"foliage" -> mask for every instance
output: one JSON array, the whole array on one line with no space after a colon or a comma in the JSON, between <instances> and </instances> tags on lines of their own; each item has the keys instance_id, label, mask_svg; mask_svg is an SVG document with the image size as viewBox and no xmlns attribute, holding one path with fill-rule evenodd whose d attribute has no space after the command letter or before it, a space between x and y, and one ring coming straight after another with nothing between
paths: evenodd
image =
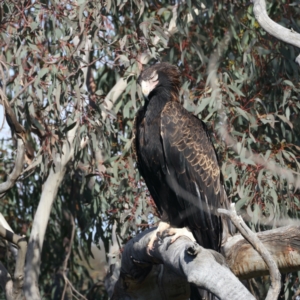
<instances>
[{"instance_id":1,"label":"foliage","mask_svg":"<svg viewBox=\"0 0 300 300\"><path fill-rule=\"evenodd\" d=\"M29 235L32 222L44 182L53 166L54 153L60 151L67 132L74 126L75 112L80 112L80 126L75 139L75 153L54 205L44 244L40 285L44 298L59 298L61 294L60 270L67 251L71 228L64 216L64 211L70 211L75 218L76 231L68 277L76 289L89 298L100 297L106 298L101 277L99 286L94 286L98 279L87 277L89 267L79 263L77 258L90 256L92 243L100 247L101 238L107 253L111 242L113 225L116 221L118 234L123 244L131 237L158 220L149 194L135 167L135 159L131 151L133 121L136 111L143 101L135 84L140 71L142 55L146 53L151 62L168 61L179 66L182 73L182 100L184 106L206 122L213 133L219 126L215 99L206 85L208 59L227 31L233 33L229 48L223 53L218 71L223 102L229 125L228 129L237 142L240 152L236 153L218 135L213 135L228 194L249 219L255 230L267 229L266 222L275 227L278 220L298 217L300 193L281 176L265 169L246 156L242 147L299 174L300 132L299 70L294 61L296 54L295 48L270 37L256 22L250 5L245 1L187 1L178 5L164 1L84 1L55 0L17 1L5 0L0 2L0 62L4 73L0 83L19 121L26 129L27 141L35 151L36 167L24 173L16 186L1 201L1 211L15 231ZM268 3L268 12L272 19L288 28L300 32L299 8L288 1L281 0ZM125 78L127 86L113 106L109 108L107 95L121 78ZM14 148L14 139L9 139L2 148L1 174L8 173L7 160L8 147ZM171 34L166 31L176 12L178 17L176 21L178 32Z\"/></svg>"}]
</instances>

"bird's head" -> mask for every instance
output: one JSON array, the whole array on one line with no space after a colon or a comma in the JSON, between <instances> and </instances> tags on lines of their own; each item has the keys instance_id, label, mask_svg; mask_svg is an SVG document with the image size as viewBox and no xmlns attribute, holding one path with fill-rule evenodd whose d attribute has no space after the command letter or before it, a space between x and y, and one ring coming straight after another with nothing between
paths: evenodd
<instances>
[{"instance_id":1,"label":"bird's head","mask_svg":"<svg viewBox=\"0 0 300 300\"><path fill-rule=\"evenodd\" d=\"M140 84L142 91L143 95L148 99L150 94L156 92L154 91L160 92L164 91L170 93L171 96L178 101L178 97L180 86L180 75L179 71L177 67L168 63L160 63L152 66L144 70L141 74L138 79L138 83Z\"/></svg>"}]
</instances>

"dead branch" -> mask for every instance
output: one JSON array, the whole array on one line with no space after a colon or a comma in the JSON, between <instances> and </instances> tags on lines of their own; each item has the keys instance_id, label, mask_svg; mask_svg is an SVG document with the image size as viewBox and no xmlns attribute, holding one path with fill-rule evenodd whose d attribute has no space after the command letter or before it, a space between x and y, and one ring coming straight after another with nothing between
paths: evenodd
<instances>
[{"instance_id":1,"label":"dead branch","mask_svg":"<svg viewBox=\"0 0 300 300\"><path fill-rule=\"evenodd\" d=\"M270 300L277 299L279 295L281 287L281 276L275 261L267 249L254 233L249 228L245 223L241 217L237 215L234 205L233 203L229 210L222 209L218 209L218 212L225 215L230 218L230 219L235 226L242 235L253 247L261 256L267 265L269 269L270 273L271 284L267 295L266 300Z\"/></svg>"},{"instance_id":2,"label":"dead branch","mask_svg":"<svg viewBox=\"0 0 300 300\"><path fill-rule=\"evenodd\" d=\"M300 270L300 226L288 226L257 233L256 235L266 248L267 250L272 256L281 273L288 273ZM268 267L258 252L239 234L229 238L223 248L226 261L232 272L241 279L248 279L269 274Z\"/></svg>"}]
</instances>

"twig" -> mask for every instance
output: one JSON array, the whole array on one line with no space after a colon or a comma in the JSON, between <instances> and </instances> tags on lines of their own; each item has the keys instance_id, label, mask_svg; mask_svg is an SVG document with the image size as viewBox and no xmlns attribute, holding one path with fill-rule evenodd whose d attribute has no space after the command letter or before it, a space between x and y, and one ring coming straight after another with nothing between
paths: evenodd
<instances>
[{"instance_id":1,"label":"twig","mask_svg":"<svg viewBox=\"0 0 300 300\"><path fill-rule=\"evenodd\" d=\"M17 98L27 89L27 87L31 85L37 78L37 76L35 77L30 81L24 85L24 86L16 95L9 103L11 106Z\"/></svg>"},{"instance_id":2,"label":"twig","mask_svg":"<svg viewBox=\"0 0 300 300\"><path fill-rule=\"evenodd\" d=\"M64 276L64 280L65 280L67 284L71 289L74 293L71 295L77 299L81 299L80 298L86 300L88 299L85 297L76 290L73 285L66 276L65 278ZM74 294L75 292L75 295L76 293L78 297L81 297L79 298L77 298Z\"/></svg>"},{"instance_id":3,"label":"twig","mask_svg":"<svg viewBox=\"0 0 300 300\"><path fill-rule=\"evenodd\" d=\"M25 146L23 140L19 137L17 141L18 146L17 151L17 155L15 161L15 165L13 171L9 174L7 179L6 182L1 183L0 186L0 197L4 196L7 191L12 187L13 187L16 181L19 177L22 171L23 167L24 158L25 150Z\"/></svg>"},{"instance_id":4,"label":"twig","mask_svg":"<svg viewBox=\"0 0 300 300\"><path fill-rule=\"evenodd\" d=\"M106 110L102 112L102 116L103 120L105 120L109 112L112 108L119 97L127 87L127 82L124 78L120 78L104 99L104 106ZM165 30L165 34L169 38L179 31L178 30L176 23L178 16L177 12L178 4L175 4L172 8L172 17L169 23L168 29ZM138 70L136 75L138 76L140 71L142 70L142 65L148 63L153 56L149 50L148 50L143 53L140 53L136 59L138 66ZM153 41L153 45L157 45L160 39L157 35ZM188 14L187 22L190 23L193 19L192 15ZM198 14L198 10L195 10L195 13Z\"/></svg>"},{"instance_id":5,"label":"twig","mask_svg":"<svg viewBox=\"0 0 300 300\"><path fill-rule=\"evenodd\" d=\"M281 286L281 276L278 268L274 260L269 252L263 244L257 237L248 227L240 216L237 215L234 204L232 204L229 210L222 209L218 209L218 213L224 214L229 217L232 222L240 232L242 235L253 247L261 256L269 268L271 280L271 284L267 295L266 300L273 300L278 298L280 292Z\"/></svg>"},{"instance_id":6,"label":"twig","mask_svg":"<svg viewBox=\"0 0 300 300\"><path fill-rule=\"evenodd\" d=\"M235 152L239 153L236 140L232 137L228 131L228 127L227 118L222 101L221 92L219 85L218 79L216 75L218 68L219 63L219 59L222 53L227 48L230 41L230 34L228 33L220 43L210 58L209 62L207 84L211 86L212 90L212 96L215 97L216 101L218 117L219 118L218 122L220 126L218 128L218 134L221 139L225 142L227 146L232 147ZM286 179L289 183L293 184L296 189L300 187L300 176L293 175L294 171L277 166L274 161L268 161L259 155L250 152L246 148L242 147L243 151L245 154L245 158L249 158L255 163L262 166L267 169L268 169L279 176Z\"/></svg>"},{"instance_id":7,"label":"twig","mask_svg":"<svg viewBox=\"0 0 300 300\"><path fill-rule=\"evenodd\" d=\"M63 300L65 295L66 290L68 285L70 285L70 281L68 280L66 272L67 272L67 267L68 263L71 253L73 243L74 239L75 231L75 225L74 218L72 214L66 211L64 213L66 219L70 220L71 226L72 226L72 230L70 239L68 247L68 251L62 266L62 273L65 283L64 288L61 299ZM82 298L86 298L83 296L79 293Z\"/></svg>"}]
</instances>

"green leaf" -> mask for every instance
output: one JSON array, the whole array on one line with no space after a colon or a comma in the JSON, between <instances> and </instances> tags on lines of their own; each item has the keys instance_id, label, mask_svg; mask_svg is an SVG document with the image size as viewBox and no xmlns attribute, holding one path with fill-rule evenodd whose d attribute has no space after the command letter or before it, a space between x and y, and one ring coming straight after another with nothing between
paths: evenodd
<instances>
[{"instance_id":1,"label":"green leaf","mask_svg":"<svg viewBox=\"0 0 300 300\"><path fill-rule=\"evenodd\" d=\"M205 98L201 99L200 105L198 105L196 111L195 110L195 115L197 115L205 109L205 108L211 101L212 100L211 97L207 97L209 98Z\"/></svg>"}]
</instances>

